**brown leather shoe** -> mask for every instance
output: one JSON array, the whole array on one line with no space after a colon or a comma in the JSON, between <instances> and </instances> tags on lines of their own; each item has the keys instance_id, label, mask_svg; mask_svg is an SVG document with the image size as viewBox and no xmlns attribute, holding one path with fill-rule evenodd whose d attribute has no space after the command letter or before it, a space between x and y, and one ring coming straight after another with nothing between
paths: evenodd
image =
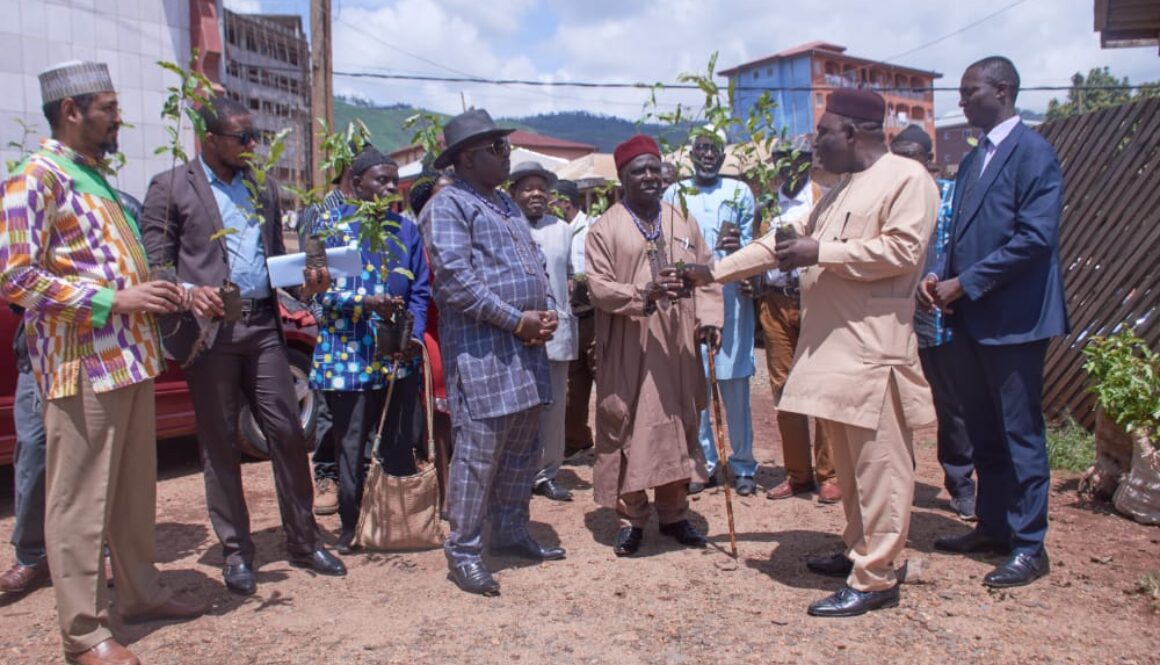
<instances>
[{"instance_id":1,"label":"brown leather shoe","mask_svg":"<svg viewBox=\"0 0 1160 665\"><path fill-rule=\"evenodd\" d=\"M0 576L0 592L15 594L23 594L29 592L45 583L51 583L47 559L41 559L38 563L31 565L25 565L18 562Z\"/></svg>"},{"instance_id":2,"label":"brown leather shoe","mask_svg":"<svg viewBox=\"0 0 1160 665\"><path fill-rule=\"evenodd\" d=\"M813 489L812 483L800 484L794 484L786 480L767 491L765 495L767 499L775 500L786 499L796 495L805 494L809 492Z\"/></svg>"},{"instance_id":3,"label":"brown leather shoe","mask_svg":"<svg viewBox=\"0 0 1160 665\"><path fill-rule=\"evenodd\" d=\"M154 621L174 621L190 619L200 616L206 612L208 608L205 604L194 601L187 602L173 598L140 612L124 615L123 618L126 623L138 623Z\"/></svg>"},{"instance_id":4,"label":"brown leather shoe","mask_svg":"<svg viewBox=\"0 0 1160 665\"><path fill-rule=\"evenodd\" d=\"M338 488L338 483L334 479L323 477L316 481L313 512L317 515L321 516L334 514L338 512L339 507Z\"/></svg>"},{"instance_id":5,"label":"brown leather shoe","mask_svg":"<svg viewBox=\"0 0 1160 665\"><path fill-rule=\"evenodd\" d=\"M67 662L73 665L140 665L139 659L130 651L111 637L86 651L76 654L67 655Z\"/></svg>"},{"instance_id":6,"label":"brown leather shoe","mask_svg":"<svg viewBox=\"0 0 1160 665\"><path fill-rule=\"evenodd\" d=\"M842 493L840 487L837 482L828 482L822 484L818 490L818 502L826 504L832 504L840 502L842 497Z\"/></svg>"}]
</instances>

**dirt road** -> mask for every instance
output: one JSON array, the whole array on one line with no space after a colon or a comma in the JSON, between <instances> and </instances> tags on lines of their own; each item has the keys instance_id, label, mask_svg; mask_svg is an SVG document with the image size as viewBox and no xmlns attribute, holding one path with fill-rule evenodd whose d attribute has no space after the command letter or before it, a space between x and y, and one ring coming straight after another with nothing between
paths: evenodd
<instances>
[{"instance_id":1,"label":"dirt road","mask_svg":"<svg viewBox=\"0 0 1160 665\"><path fill-rule=\"evenodd\" d=\"M696 523L708 528L715 546L705 551L684 550L649 526L640 558L618 560L611 552L615 515L592 504L590 461L566 467L562 480L576 491L576 502L560 504L537 498L532 502L533 534L544 542L564 544L568 559L538 566L492 559L503 594L490 600L461 593L448 581L442 552L346 556L350 574L343 579L318 578L284 563L269 465L248 463L244 471L258 548L259 592L246 600L227 593L220 581L221 557L207 519L193 442L164 443L158 502L158 554L167 584L214 604L210 615L181 625L114 626L146 663L407 663L825 663L1160 663L1160 619L1144 596L1130 593L1142 572L1160 570L1160 531L1076 502L1074 474L1054 477L1049 542L1053 571L1049 578L1024 589L988 593L980 581L997 559L954 557L930 552L934 537L968 528L949 513L929 431L916 448L919 480L907 559L918 562L920 583L904 585L901 607L853 619L823 620L806 617L805 605L839 587L840 581L809 574L802 561L807 554L838 550L843 519L840 506L822 507L810 497L771 502L760 494L736 501L740 557L735 567L727 554L723 492L710 491L693 502ZM52 592L45 587L21 599L0 599L0 658L6 663L59 663L59 641ZM754 382L760 485L764 488L782 480L776 427L765 383ZM0 471L0 534L12 529L11 470ZM338 527L337 516L321 520L332 543ZM11 564L11 548L0 548L0 566Z\"/></svg>"}]
</instances>

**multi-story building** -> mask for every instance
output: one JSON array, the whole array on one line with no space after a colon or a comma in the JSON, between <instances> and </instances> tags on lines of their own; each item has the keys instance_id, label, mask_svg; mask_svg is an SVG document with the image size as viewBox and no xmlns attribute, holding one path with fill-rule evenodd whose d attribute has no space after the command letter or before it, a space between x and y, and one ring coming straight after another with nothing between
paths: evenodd
<instances>
[{"instance_id":1,"label":"multi-story building","mask_svg":"<svg viewBox=\"0 0 1160 665\"><path fill-rule=\"evenodd\" d=\"M869 88L882 94L887 104L885 127L888 141L906 126L917 123L934 136L932 83L943 75L936 72L880 62L847 54L844 46L823 42L812 42L718 72L737 86L734 103L734 114L744 122L764 91L768 91L776 105L773 115L775 126L793 136L814 132L831 90L842 87Z\"/></svg>"},{"instance_id":2,"label":"multi-story building","mask_svg":"<svg viewBox=\"0 0 1160 665\"><path fill-rule=\"evenodd\" d=\"M266 147L275 133L289 126L292 130L285 140L285 150L271 173L278 181L304 188L310 185L311 147L310 51L299 15L261 15L239 14L224 9L224 74L221 80L229 96L250 109L256 128L264 133L263 143Z\"/></svg>"},{"instance_id":3,"label":"multi-story building","mask_svg":"<svg viewBox=\"0 0 1160 665\"><path fill-rule=\"evenodd\" d=\"M111 184L141 199L152 175L172 167L171 156L153 154L156 148L170 144L161 113L167 86L174 85L177 79L155 63L160 60L186 65L191 51L191 2L212 5L214 0L165 0L135 1L77 0L46 2L42 0L26 0L15 2L0 2L0 43L0 91L0 155L6 160L18 160L23 153L36 149L39 138L51 134L42 110L42 101L37 74L58 63L75 59L106 62L117 91L124 121L132 126L121 129L118 147L126 160ZM193 133L186 121L181 136L186 152L192 154L194 146ZM23 144L23 150L8 144Z\"/></svg>"}]
</instances>

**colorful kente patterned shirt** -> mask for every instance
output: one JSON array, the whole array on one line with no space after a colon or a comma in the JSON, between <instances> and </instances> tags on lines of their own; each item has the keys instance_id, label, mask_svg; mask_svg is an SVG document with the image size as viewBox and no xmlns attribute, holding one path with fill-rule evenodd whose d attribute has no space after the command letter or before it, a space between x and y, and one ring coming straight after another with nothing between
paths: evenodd
<instances>
[{"instance_id":1,"label":"colorful kente patterned shirt","mask_svg":"<svg viewBox=\"0 0 1160 665\"><path fill-rule=\"evenodd\" d=\"M391 229L398 237L400 244L391 243L390 256L361 248L363 270L359 276L334 278L329 290L317 297L321 310L310 378L311 389L331 391L358 391L385 388L392 366L376 358L374 324L380 317L364 308L365 296L384 294L402 297L413 317L412 339L423 340L430 297L429 271L418 230L414 222L389 212L388 219L399 226ZM321 211L311 232L322 236L327 247L343 247L360 248L359 221L355 206L349 203L333 209ZM411 365L398 368L398 378L405 377L415 370L416 360ZM391 270L397 267L411 271L413 278Z\"/></svg>"},{"instance_id":2,"label":"colorful kente patterned shirt","mask_svg":"<svg viewBox=\"0 0 1160 665\"><path fill-rule=\"evenodd\" d=\"M150 274L136 221L125 212L95 163L54 140L44 139L40 148L4 184L2 208L0 212L0 293L11 302L24 307L30 355L39 387L49 400L77 395L80 374L83 370L96 392L107 392L157 377L164 365L155 318L147 313L124 315L111 313L115 291L145 282Z\"/></svg>"}]
</instances>

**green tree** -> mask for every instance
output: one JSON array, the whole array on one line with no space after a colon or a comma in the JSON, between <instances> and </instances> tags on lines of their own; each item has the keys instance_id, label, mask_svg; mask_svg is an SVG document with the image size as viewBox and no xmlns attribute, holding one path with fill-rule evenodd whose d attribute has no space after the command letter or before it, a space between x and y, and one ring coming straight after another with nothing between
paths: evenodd
<instances>
[{"instance_id":1,"label":"green tree","mask_svg":"<svg viewBox=\"0 0 1160 665\"><path fill-rule=\"evenodd\" d=\"M1160 96L1160 82L1145 83L1139 86L1134 94L1128 77L1118 78L1110 72L1108 66L1091 68L1086 77L1078 71L1071 79L1072 85L1064 102L1054 98L1049 102L1045 118L1050 121L1116 106L1146 97Z\"/></svg>"}]
</instances>

